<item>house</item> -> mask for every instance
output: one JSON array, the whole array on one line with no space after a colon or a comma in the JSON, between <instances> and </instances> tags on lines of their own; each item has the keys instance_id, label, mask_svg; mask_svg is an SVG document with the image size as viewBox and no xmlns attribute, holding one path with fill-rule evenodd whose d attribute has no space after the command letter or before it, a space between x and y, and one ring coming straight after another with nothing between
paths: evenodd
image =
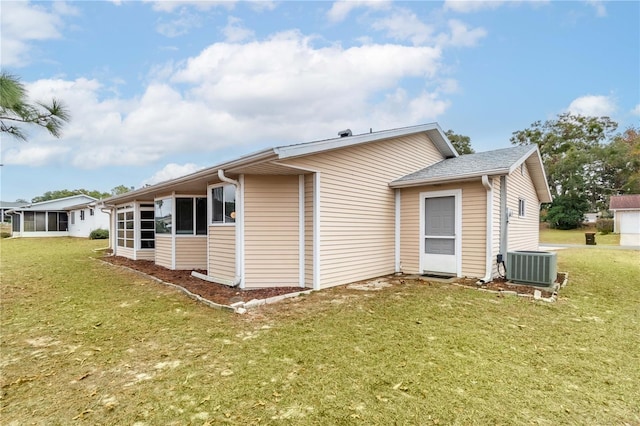
<instances>
[{"instance_id":1,"label":"house","mask_svg":"<svg viewBox=\"0 0 640 426\"><path fill-rule=\"evenodd\" d=\"M115 255L136 259L147 259L170 269L206 269L206 274L194 274L210 281L247 288L290 286L320 289L397 272L475 277L488 281L497 275L496 256L509 250L538 250L539 204L551 200L537 146L522 146L460 157L437 124L424 125L353 135L349 131L341 132L338 138L271 148L202 170L186 176L105 199L102 204L111 210L111 242Z\"/></svg>"},{"instance_id":2,"label":"house","mask_svg":"<svg viewBox=\"0 0 640 426\"><path fill-rule=\"evenodd\" d=\"M68 213L69 220L68 231L70 237L86 237L90 236L91 232L98 229L102 229L109 230L110 218L109 213L105 212L97 207L98 200L67 207L65 209Z\"/></svg>"},{"instance_id":3,"label":"house","mask_svg":"<svg viewBox=\"0 0 640 426\"><path fill-rule=\"evenodd\" d=\"M108 230L109 224L109 214L96 209L95 205L98 200L87 195L81 194L63 198L21 205L7 211L12 217L12 233L14 237L42 237L63 236L88 237L91 231L101 227Z\"/></svg>"},{"instance_id":4,"label":"house","mask_svg":"<svg viewBox=\"0 0 640 426\"><path fill-rule=\"evenodd\" d=\"M614 232L620 234L620 246L640 246L640 194L629 195L611 196L610 201L610 209L614 214Z\"/></svg>"},{"instance_id":5,"label":"house","mask_svg":"<svg viewBox=\"0 0 640 426\"><path fill-rule=\"evenodd\" d=\"M0 201L0 222L10 222L12 217L10 216L12 215L7 214L8 211L22 206L29 203L21 202L10 202Z\"/></svg>"}]
</instances>

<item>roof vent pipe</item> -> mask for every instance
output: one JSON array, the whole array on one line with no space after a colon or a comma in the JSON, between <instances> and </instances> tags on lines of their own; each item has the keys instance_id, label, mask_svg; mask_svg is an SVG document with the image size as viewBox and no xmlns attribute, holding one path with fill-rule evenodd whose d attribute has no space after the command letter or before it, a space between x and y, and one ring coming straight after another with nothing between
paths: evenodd
<instances>
[{"instance_id":1,"label":"roof vent pipe","mask_svg":"<svg viewBox=\"0 0 640 426\"><path fill-rule=\"evenodd\" d=\"M345 137L352 136L352 131L349 129L345 129L347 130L343 130L337 133L341 137Z\"/></svg>"}]
</instances>

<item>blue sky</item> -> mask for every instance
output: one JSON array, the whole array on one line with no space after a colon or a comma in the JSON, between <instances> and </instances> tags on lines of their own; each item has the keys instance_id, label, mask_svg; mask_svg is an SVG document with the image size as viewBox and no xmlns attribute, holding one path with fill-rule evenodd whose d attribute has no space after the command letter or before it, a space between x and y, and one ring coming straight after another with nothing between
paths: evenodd
<instances>
[{"instance_id":1,"label":"blue sky","mask_svg":"<svg viewBox=\"0 0 640 426\"><path fill-rule=\"evenodd\" d=\"M63 99L73 117L58 140L37 129L29 129L29 143L1 136L1 200L30 199L47 191L82 188L107 192L119 185L138 187L184 174L268 147L336 137L339 130L350 128L354 134L437 121L443 129L470 136L476 152L508 147L511 133L567 111L587 115L610 116L620 124L620 130L640 124L640 2L573 1L569 2L526 1L414 2L362 1L315 2L151 1L1 2L1 68L22 78L33 100Z\"/></svg>"}]
</instances>

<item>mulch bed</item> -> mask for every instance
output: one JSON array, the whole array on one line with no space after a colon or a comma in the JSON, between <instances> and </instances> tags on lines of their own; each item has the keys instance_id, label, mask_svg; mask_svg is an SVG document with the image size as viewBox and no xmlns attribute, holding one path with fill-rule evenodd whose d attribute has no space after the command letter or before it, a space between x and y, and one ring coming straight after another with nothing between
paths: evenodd
<instances>
[{"instance_id":1,"label":"mulch bed","mask_svg":"<svg viewBox=\"0 0 640 426\"><path fill-rule=\"evenodd\" d=\"M119 256L105 256L100 259L115 265L124 266L144 273L166 282L180 286L212 302L224 305L229 305L240 301L245 302L255 299L264 299L279 295L298 292L306 289L298 287L283 287L245 290L234 288L202 280L191 275L191 270L171 270L155 264L154 262L145 260L134 260ZM198 270L196 271L206 274L206 271Z\"/></svg>"}]
</instances>

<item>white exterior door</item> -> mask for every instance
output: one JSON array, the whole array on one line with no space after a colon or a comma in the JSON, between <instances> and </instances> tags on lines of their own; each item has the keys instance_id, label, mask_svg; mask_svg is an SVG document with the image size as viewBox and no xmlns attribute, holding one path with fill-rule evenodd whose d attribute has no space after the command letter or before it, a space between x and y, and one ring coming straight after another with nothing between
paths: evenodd
<instances>
[{"instance_id":1,"label":"white exterior door","mask_svg":"<svg viewBox=\"0 0 640 426\"><path fill-rule=\"evenodd\" d=\"M422 193L420 197L421 203L421 268L423 272L460 276L461 270L461 258L460 254L461 244L461 211L460 206L461 190L452 191L438 191Z\"/></svg>"}]
</instances>

